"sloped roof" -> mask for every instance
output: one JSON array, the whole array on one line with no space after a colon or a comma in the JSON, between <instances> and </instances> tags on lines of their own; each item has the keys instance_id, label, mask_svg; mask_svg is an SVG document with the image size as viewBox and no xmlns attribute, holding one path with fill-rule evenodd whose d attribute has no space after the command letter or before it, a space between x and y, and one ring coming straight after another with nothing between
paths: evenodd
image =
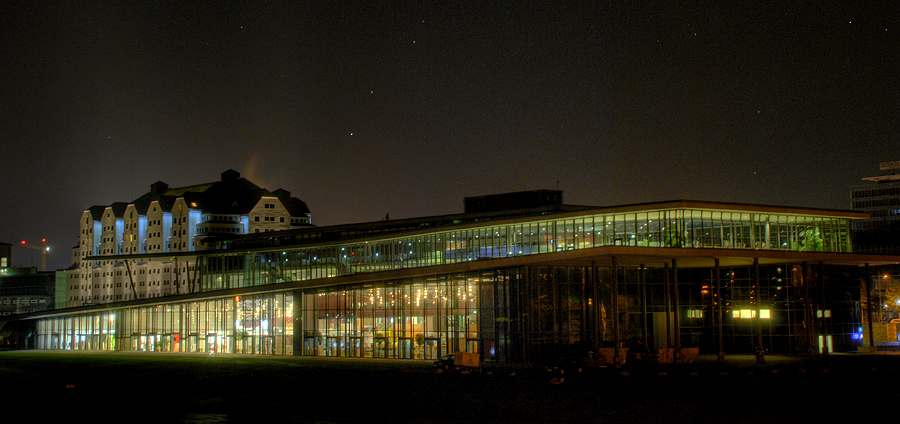
<instances>
[{"instance_id":1,"label":"sloped roof","mask_svg":"<svg viewBox=\"0 0 900 424\"><path fill-rule=\"evenodd\" d=\"M91 214L92 220L97 221L101 219L106 206L99 205L95 205L90 207L87 211Z\"/></svg>"},{"instance_id":2,"label":"sloped roof","mask_svg":"<svg viewBox=\"0 0 900 424\"><path fill-rule=\"evenodd\" d=\"M213 213L230 214L248 214L263 196L273 196L272 193L258 186L244 178L236 178L214 183L208 189L204 191L201 200L202 209Z\"/></svg>"},{"instance_id":3,"label":"sloped roof","mask_svg":"<svg viewBox=\"0 0 900 424\"><path fill-rule=\"evenodd\" d=\"M289 191L282 189L278 189L273 192L286 208L292 217L301 216L306 216L311 212L305 202L295 197L291 197Z\"/></svg>"},{"instance_id":4,"label":"sloped roof","mask_svg":"<svg viewBox=\"0 0 900 424\"><path fill-rule=\"evenodd\" d=\"M278 197L292 216L306 216L310 212L305 202L295 197L290 197L290 192L282 189L271 192L258 186L245 178L240 177L240 173L229 169L221 174L221 180L217 181L181 187L170 188L167 184L158 181L151 185L151 190L129 203L118 202L111 205L117 217L122 216L129 204L133 204L139 214L146 215L151 203L156 200L164 211L171 211L177 198L184 198L191 208L200 209L211 213L244 215L250 212L258 203L262 197ZM95 206L90 210L95 220L100 218L105 206ZM98 212L94 212L93 208L99 208Z\"/></svg>"},{"instance_id":5,"label":"sloped roof","mask_svg":"<svg viewBox=\"0 0 900 424\"><path fill-rule=\"evenodd\" d=\"M119 218L124 216L125 210L127 209L128 203L122 202L115 202L108 207L112 209L112 211L114 216Z\"/></svg>"},{"instance_id":6,"label":"sloped roof","mask_svg":"<svg viewBox=\"0 0 900 424\"><path fill-rule=\"evenodd\" d=\"M165 191L165 195L169 196L178 197L182 197L190 193L202 193L214 185L215 183L211 182L209 183L201 184L177 188L170 188Z\"/></svg>"}]
</instances>

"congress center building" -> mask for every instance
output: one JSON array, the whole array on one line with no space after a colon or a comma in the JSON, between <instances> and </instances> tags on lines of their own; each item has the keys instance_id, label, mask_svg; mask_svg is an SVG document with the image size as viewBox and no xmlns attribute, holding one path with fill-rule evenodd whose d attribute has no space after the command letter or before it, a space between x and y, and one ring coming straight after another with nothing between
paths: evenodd
<instances>
[{"instance_id":1,"label":"congress center building","mask_svg":"<svg viewBox=\"0 0 900 424\"><path fill-rule=\"evenodd\" d=\"M170 352L417 359L432 360L459 351L478 353L482 361L539 362L565 356L596 356L612 349L620 362L626 353L666 351L721 354L822 354L857 351L865 343L869 311L860 306L860 297L878 266L900 262L896 256L853 253L850 222L869 215L851 211L697 201L674 201L605 207L565 205L560 191L542 190L466 198L464 213L323 227L305 226L253 233L204 235L203 243L183 243L184 249L89 252L80 256L70 273L67 307L19 318L32 332L35 349Z\"/></svg>"}]
</instances>

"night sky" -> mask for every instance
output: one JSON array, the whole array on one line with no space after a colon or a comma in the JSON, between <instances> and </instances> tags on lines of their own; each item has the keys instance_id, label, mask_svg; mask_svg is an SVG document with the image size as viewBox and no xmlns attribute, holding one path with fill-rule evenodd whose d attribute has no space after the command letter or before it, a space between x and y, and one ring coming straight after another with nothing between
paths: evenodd
<instances>
[{"instance_id":1,"label":"night sky","mask_svg":"<svg viewBox=\"0 0 900 424\"><path fill-rule=\"evenodd\" d=\"M600 205L687 199L849 209L849 186L879 172L878 162L900 160L900 2L732 2L712 1L683 6L675 2L445 2L223 2L219 1L51 2L6 0L0 3L0 132L3 160L0 242L37 242L46 236L52 249L48 269L67 268L78 236L78 219L85 208L138 198L157 180L174 187L218 180L221 172L230 168L271 191L282 187L308 203L317 226L460 212L464 197L534 189L562 189L565 203ZM40 252L15 248L13 265L40 266Z\"/></svg>"}]
</instances>

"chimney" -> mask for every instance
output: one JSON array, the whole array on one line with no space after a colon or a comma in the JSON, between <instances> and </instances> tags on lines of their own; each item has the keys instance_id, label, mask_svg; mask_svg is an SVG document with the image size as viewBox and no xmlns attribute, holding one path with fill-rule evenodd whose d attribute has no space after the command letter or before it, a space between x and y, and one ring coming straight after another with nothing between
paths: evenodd
<instances>
[{"instance_id":1,"label":"chimney","mask_svg":"<svg viewBox=\"0 0 900 424\"><path fill-rule=\"evenodd\" d=\"M236 180L240 177L240 173L231 169L228 170L221 173L221 179L223 182L228 181L232 181Z\"/></svg>"},{"instance_id":2,"label":"chimney","mask_svg":"<svg viewBox=\"0 0 900 424\"><path fill-rule=\"evenodd\" d=\"M150 193L155 197L159 196L165 193L169 186L165 183L160 181L156 181L158 182L152 184L151 187Z\"/></svg>"}]
</instances>

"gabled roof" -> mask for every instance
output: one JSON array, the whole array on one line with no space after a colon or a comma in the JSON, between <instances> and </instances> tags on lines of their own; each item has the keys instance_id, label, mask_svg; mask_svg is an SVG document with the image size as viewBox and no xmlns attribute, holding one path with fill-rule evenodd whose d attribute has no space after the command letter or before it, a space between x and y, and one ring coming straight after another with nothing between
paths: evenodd
<instances>
[{"instance_id":1,"label":"gabled roof","mask_svg":"<svg viewBox=\"0 0 900 424\"><path fill-rule=\"evenodd\" d=\"M170 212L174 204L177 199L176 197L168 196L161 196L154 201L157 201L160 207L163 212Z\"/></svg>"},{"instance_id":2,"label":"gabled roof","mask_svg":"<svg viewBox=\"0 0 900 424\"><path fill-rule=\"evenodd\" d=\"M103 213L107 206L95 205L89 208L86 212L90 213L92 218L92 220L97 221L101 219Z\"/></svg>"},{"instance_id":3,"label":"gabled roof","mask_svg":"<svg viewBox=\"0 0 900 424\"><path fill-rule=\"evenodd\" d=\"M295 197L290 197L290 192L282 189L271 192L258 186L245 178L241 178L239 172L229 169L221 174L221 180L217 181L181 187L170 188L166 183L158 181L151 185L151 190L129 203L119 202L110 205L113 209L116 216L123 216L128 205L133 204L139 214L146 215L151 203L157 201L164 211L171 211L177 198L184 198L190 208L200 209L209 213L243 215L249 213L259 202L264 197L277 197L284 205L292 216L307 216L310 212L305 202ZM95 206L99 211L90 210L95 220L100 219L105 206Z\"/></svg>"},{"instance_id":4,"label":"gabled roof","mask_svg":"<svg viewBox=\"0 0 900 424\"><path fill-rule=\"evenodd\" d=\"M201 199L202 208L206 211L223 214L248 214L264 195L274 197L271 192L258 186L244 178L234 178L213 183L207 190L205 190Z\"/></svg>"},{"instance_id":5,"label":"gabled roof","mask_svg":"<svg viewBox=\"0 0 900 424\"><path fill-rule=\"evenodd\" d=\"M292 217L303 216L308 216L310 210L305 202L295 197L291 197L289 191L282 189L278 189L273 192L288 211Z\"/></svg>"},{"instance_id":6,"label":"gabled roof","mask_svg":"<svg viewBox=\"0 0 900 424\"><path fill-rule=\"evenodd\" d=\"M122 202L116 202L107 207L111 209L114 217L119 218L123 217L126 209L127 209L128 203Z\"/></svg>"}]
</instances>

